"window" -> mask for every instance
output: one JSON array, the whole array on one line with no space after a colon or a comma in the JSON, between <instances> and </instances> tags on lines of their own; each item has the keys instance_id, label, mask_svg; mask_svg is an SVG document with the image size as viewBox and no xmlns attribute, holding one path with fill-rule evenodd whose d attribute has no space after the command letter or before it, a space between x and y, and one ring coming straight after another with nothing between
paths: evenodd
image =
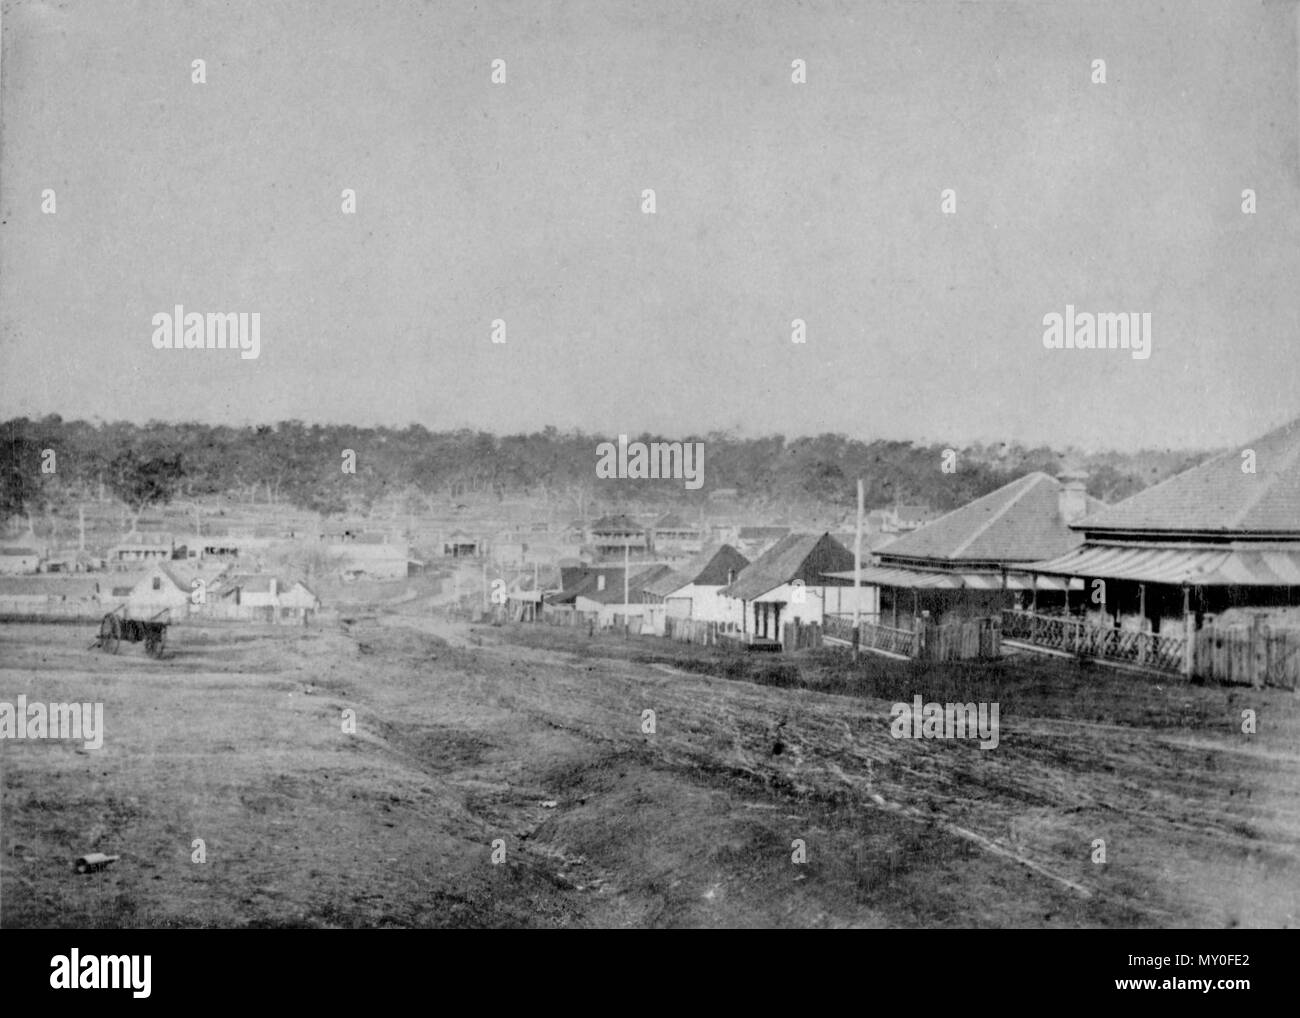
<instances>
[{"instance_id":1,"label":"window","mask_svg":"<svg viewBox=\"0 0 1300 1018\"><path fill-rule=\"evenodd\" d=\"M161 579L158 577L154 577L152 580L152 589L156 591L161 590Z\"/></svg>"}]
</instances>

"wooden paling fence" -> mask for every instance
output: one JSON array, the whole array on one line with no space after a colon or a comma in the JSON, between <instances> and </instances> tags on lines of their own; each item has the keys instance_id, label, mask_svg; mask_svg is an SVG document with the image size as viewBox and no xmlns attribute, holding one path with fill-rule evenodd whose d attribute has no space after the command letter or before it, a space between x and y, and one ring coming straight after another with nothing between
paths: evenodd
<instances>
[{"instance_id":1,"label":"wooden paling fence","mask_svg":"<svg viewBox=\"0 0 1300 1018\"><path fill-rule=\"evenodd\" d=\"M1207 626L1196 632L1194 673L1201 677L1225 683L1276 686L1294 691L1300 688L1300 630L1270 627L1267 623L1259 622L1253 625Z\"/></svg>"},{"instance_id":2,"label":"wooden paling fence","mask_svg":"<svg viewBox=\"0 0 1300 1018\"><path fill-rule=\"evenodd\" d=\"M670 616L665 619L665 637L678 642L694 643L712 646L717 645L722 637L723 627L721 623L679 618Z\"/></svg>"},{"instance_id":3,"label":"wooden paling fence","mask_svg":"<svg viewBox=\"0 0 1300 1018\"><path fill-rule=\"evenodd\" d=\"M1001 655L1001 619L994 617L972 618L944 624L926 624L918 629L921 645L916 656L923 660L941 662L997 658Z\"/></svg>"},{"instance_id":4,"label":"wooden paling fence","mask_svg":"<svg viewBox=\"0 0 1300 1018\"><path fill-rule=\"evenodd\" d=\"M822 646L823 627L817 623L804 623L796 620L784 623L782 627L783 633L783 650L788 651L804 649L814 649Z\"/></svg>"},{"instance_id":5,"label":"wooden paling fence","mask_svg":"<svg viewBox=\"0 0 1300 1018\"><path fill-rule=\"evenodd\" d=\"M932 661L948 661L997 658L1001 653L1001 620L996 617L970 618L940 624L925 618L914 619L914 628L907 629L889 626L874 621L860 620L857 631L857 644L861 649L878 651L903 657ZM856 640L851 616L827 616L824 627L826 636L852 645Z\"/></svg>"},{"instance_id":6,"label":"wooden paling fence","mask_svg":"<svg viewBox=\"0 0 1300 1018\"><path fill-rule=\"evenodd\" d=\"M598 618L598 612L585 612L569 609L550 609L543 609L543 611L537 620L547 625L579 628L595 622Z\"/></svg>"}]
</instances>

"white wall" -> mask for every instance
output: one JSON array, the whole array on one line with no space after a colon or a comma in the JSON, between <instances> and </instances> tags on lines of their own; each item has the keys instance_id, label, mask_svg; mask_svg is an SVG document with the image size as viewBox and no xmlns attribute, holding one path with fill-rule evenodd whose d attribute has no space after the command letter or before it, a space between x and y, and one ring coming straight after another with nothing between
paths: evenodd
<instances>
[{"instance_id":1,"label":"white wall","mask_svg":"<svg viewBox=\"0 0 1300 1018\"><path fill-rule=\"evenodd\" d=\"M689 584L673 592L673 599L682 598L690 598L690 618L697 621L723 623L735 623L738 627L742 619L742 601L722 596L722 586L710 585Z\"/></svg>"}]
</instances>

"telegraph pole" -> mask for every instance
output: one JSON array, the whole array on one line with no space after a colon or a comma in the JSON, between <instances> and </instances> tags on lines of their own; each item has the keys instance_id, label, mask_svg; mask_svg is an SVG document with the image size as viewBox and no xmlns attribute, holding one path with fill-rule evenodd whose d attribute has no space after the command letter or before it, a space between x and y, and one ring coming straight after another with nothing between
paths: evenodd
<instances>
[{"instance_id":1,"label":"telegraph pole","mask_svg":"<svg viewBox=\"0 0 1300 1018\"><path fill-rule=\"evenodd\" d=\"M860 643L860 625L861 613L860 609L861 575L861 552L864 499L864 481L860 478L857 483L857 509L855 547L854 597L854 623L853 658L857 659Z\"/></svg>"}]
</instances>

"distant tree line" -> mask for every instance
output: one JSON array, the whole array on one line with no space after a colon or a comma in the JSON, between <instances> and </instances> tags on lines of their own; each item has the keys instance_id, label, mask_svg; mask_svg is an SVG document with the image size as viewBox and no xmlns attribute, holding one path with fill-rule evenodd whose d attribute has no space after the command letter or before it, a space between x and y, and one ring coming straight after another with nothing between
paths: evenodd
<instances>
[{"instance_id":1,"label":"distant tree line","mask_svg":"<svg viewBox=\"0 0 1300 1018\"><path fill-rule=\"evenodd\" d=\"M241 427L192 423L92 423L51 416L37 419L15 418L0 424L0 510L5 520L58 511L71 503L112 493L138 517L145 508L175 499L227 495L249 504L287 504L325 514L366 513L379 501L415 513L467 500L527 498L558 506L575 515L619 505L660 505L693 514L709 491L735 489L741 504L776 515L796 512L804 506L853 508L858 477L865 481L867 507L920 502L939 512L955 508L1035 469L1055 475L1065 467L1087 471L1089 492L1107 502L1117 501L1203 459L1203 455L1164 451L1093 454L1044 447L927 445L885 440L862 441L834 433L791 439L779 435L746 439L722 432L691 436L630 435L633 441L703 441L705 449L703 490L690 492L673 480L597 480L596 445L611 438L548 428L533 433L500 436L470 429L434 432L415 424L402 429L305 424L300 421Z\"/></svg>"}]
</instances>

